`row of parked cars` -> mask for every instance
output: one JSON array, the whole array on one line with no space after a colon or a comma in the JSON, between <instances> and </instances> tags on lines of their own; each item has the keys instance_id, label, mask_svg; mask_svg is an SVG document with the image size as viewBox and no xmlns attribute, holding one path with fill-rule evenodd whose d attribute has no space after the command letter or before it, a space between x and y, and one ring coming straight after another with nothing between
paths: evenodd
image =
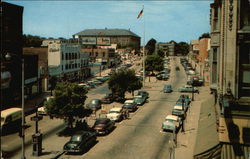
<instances>
[{"instance_id":1,"label":"row of parked cars","mask_svg":"<svg viewBox=\"0 0 250 159\"><path fill-rule=\"evenodd\" d=\"M162 124L162 130L164 131L168 131L172 132L177 133L182 125L184 120L185 120L186 116L186 112L188 111L191 101L191 100L188 95L184 94L181 94L180 96L173 107L171 115L167 115L165 118L165 119Z\"/></svg>"},{"instance_id":2,"label":"row of parked cars","mask_svg":"<svg viewBox=\"0 0 250 159\"><path fill-rule=\"evenodd\" d=\"M144 104L149 96L149 92L142 90L140 90L134 97L134 98L129 100L125 100L122 107L117 107L111 108L106 116L107 117L103 117L97 118L91 130L92 131L82 131L75 134L71 137L70 141L67 142L64 146L64 151L68 153L82 153L87 150L91 147L97 142L97 136L100 135L106 135L110 133L115 127L115 122L118 122L124 119L124 115L126 111L126 113L137 111L138 107ZM91 101L95 101L88 103L89 108L93 108L91 105L90 103L95 104L99 103L98 104L99 106L95 108L101 108L102 100L100 99L95 99ZM106 101L108 96L105 96L105 100L103 101ZM110 101L106 102L110 104Z\"/></svg>"}]
</instances>

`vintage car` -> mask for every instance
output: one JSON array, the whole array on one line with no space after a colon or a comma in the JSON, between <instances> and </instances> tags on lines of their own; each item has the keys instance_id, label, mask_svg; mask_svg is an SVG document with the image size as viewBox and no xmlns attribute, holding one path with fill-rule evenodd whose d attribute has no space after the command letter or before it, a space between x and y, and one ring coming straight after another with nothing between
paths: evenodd
<instances>
[{"instance_id":1,"label":"vintage car","mask_svg":"<svg viewBox=\"0 0 250 159\"><path fill-rule=\"evenodd\" d=\"M95 111L96 111L96 110L101 108L101 100L99 99L92 99L86 106L87 108L92 110Z\"/></svg>"},{"instance_id":2,"label":"vintage car","mask_svg":"<svg viewBox=\"0 0 250 159\"><path fill-rule=\"evenodd\" d=\"M121 107L125 110L124 111L128 110L129 112L133 112L137 110L137 105L134 100L127 100L123 103L125 104Z\"/></svg>"},{"instance_id":3,"label":"vintage car","mask_svg":"<svg viewBox=\"0 0 250 159\"><path fill-rule=\"evenodd\" d=\"M139 90L137 93L137 95L140 95L146 98L149 98L149 93L147 91L143 90Z\"/></svg>"},{"instance_id":4,"label":"vintage car","mask_svg":"<svg viewBox=\"0 0 250 159\"><path fill-rule=\"evenodd\" d=\"M111 120L108 118L97 118L94 124L93 128L99 136L100 135L105 135L112 131L113 130L115 126L115 122Z\"/></svg>"},{"instance_id":5,"label":"vintage car","mask_svg":"<svg viewBox=\"0 0 250 159\"><path fill-rule=\"evenodd\" d=\"M103 104L109 104L113 102L114 100L114 98L112 94L110 93L111 94L106 94L101 100Z\"/></svg>"},{"instance_id":6,"label":"vintage car","mask_svg":"<svg viewBox=\"0 0 250 159\"><path fill-rule=\"evenodd\" d=\"M178 106L174 106L174 108L172 110L172 115L175 115L181 117L183 119L185 119L186 114L182 107L183 106L176 105Z\"/></svg>"},{"instance_id":7,"label":"vintage car","mask_svg":"<svg viewBox=\"0 0 250 159\"><path fill-rule=\"evenodd\" d=\"M65 144L63 148L66 153L82 153L86 150L87 150L97 142L96 139L96 133L94 132L84 131L80 131L73 135L70 139L70 141L69 141Z\"/></svg>"},{"instance_id":8,"label":"vintage car","mask_svg":"<svg viewBox=\"0 0 250 159\"><path fill-rule=\"evenodd\" d=\"M178 91L181 92L190 92L193 93L191 92L198 93L199 93L199 91L197 87L193 87L192 85L186 85L184 86L179 88Z\"/></svg>"},{"instance_id":9,"label":"vintage car","mask_svg":"<svg viewBox=\"0 0 250 159\"><path fill-rule=\"evenodd\" d=\"M169 83L168 85L164 85L163 92L166 93L170 93L174 90L172 90L172 87Z\"/></svg>"},{"instance_id":10,"label":"vintage car","mask_svg":"<svg viewBox=\"0 0 250 159\"><path fill-rule=\"evenodd\" d=\"M140 95L136 95L135 97L134 95L134 101L138 106L142 105L146 102L146 98Z\"/></svg>"},{"instance_id":11,"label":"vintage car","mask_svg":"<svg viewBox=\"0 0 250 159\"><path fill-rule=\"evenodd\" d=\"M123 114L122 116L123 109L121 108L111 108L109 111L108 115L107 113L107 118L108 118L113 121L121 121L123 118Z\"/></svg>"},{"instance_id":12,"label":"vintage car","mask_svg":"<svg viewBox=\"0 0 250 159\"><path fill-rule=\"evenodd\" d=\"M163 131L177 132L180 127L182 123L181 119L179 119L181 118L175 115L167 115L164 122L162 123L162 127Z\"/></svg>"},{"instance_id":13,"label":"vintage car","mask_svg":"<svg viewBox=\"0 0 250 159\"><path fill-rule=\"evenodd\" d=\"M188 106L191 102L191 100L189 96L190 95L185 94L181 94L176 103L182 102L184 99L184 101Z\"/></svg>"}]
</instances>

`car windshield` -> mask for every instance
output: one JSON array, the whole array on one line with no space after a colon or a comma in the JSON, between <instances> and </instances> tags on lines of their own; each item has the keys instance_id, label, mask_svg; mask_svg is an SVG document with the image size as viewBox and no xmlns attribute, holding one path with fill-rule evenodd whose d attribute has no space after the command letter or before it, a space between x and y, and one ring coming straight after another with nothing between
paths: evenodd
<instances>
[{"instance_id":1,"label":"car windshield","mask_svg":"<svg viewBox=\"0 0 250 159\"><path fill-rule=\"evenodd\" d=\"M130 104L125 104L124 107L127 108L131 108L134 107Z\"/></svg>"},{"instance_id":2,"label":"car windshield","mask_svg":"<svg viewBox=\"0 0 250 159\"><path fill-rule=\"evenodd\" d=\"M98 102L98 100L92 100L91 103L93 104L97 104Z\"/></svg>"},{"instance_id":3,"label":"car windshield","mask_svg":"<svg viewBox=\"0 0 250 159\"><path fill-rule=\"evenodd\" d=\"M75 135L71 137L71 141L81 141L82 137L79 135Z\"/></svg>"},{"instance_id":4,"label":"car windshield","mask_svg":"<svg viewBox=\"0 0 250 159\"><path fill-rule=\"evenodd\" d=\"M110 110L109 113L119 113L121 111L115 110Z\"/></svg>"},{"instance_id":5,"label":"car windshield","mask_svg":"<svg viewBox=\"0 0 250 159\"><path fill-rule=\"evenodd\" d=\"M166 119L167 122L175 122L175 120L171 119Z\"/></svg>"}]
</instances>

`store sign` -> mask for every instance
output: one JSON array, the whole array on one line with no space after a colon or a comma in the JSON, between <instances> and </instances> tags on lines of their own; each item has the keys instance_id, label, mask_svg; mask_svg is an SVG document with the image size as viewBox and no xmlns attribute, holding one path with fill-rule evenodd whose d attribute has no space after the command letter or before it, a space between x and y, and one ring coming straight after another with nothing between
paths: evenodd
<instances>
[{"instance_id":1,"label":"store sign","mask_svg":"<svg viewBox=\"0 0 250 159\"><path fill-rule=\"evenodd\" d=\"M96 45L96 38L94 37L82 37L81 40L83 45Z\"/></svg>"}]
</instances>

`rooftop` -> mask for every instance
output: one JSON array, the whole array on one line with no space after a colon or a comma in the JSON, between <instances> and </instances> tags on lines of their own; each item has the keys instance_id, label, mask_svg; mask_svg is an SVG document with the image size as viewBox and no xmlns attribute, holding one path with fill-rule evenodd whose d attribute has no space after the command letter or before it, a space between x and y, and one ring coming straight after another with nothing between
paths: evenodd
<instances>
[{"instance_id":1,"label":"rooftop","mask_svg":"<svg viewBox=\"0 0 250 159\"><path fill-rule=\"evenodd\" d=\"M129 30L123 29L108 29L104 28L106 29L86 29L82 31L75 34L73 35L89 36L132 36L139 37L139 36Z\"/></svg>"}]
</instances>

